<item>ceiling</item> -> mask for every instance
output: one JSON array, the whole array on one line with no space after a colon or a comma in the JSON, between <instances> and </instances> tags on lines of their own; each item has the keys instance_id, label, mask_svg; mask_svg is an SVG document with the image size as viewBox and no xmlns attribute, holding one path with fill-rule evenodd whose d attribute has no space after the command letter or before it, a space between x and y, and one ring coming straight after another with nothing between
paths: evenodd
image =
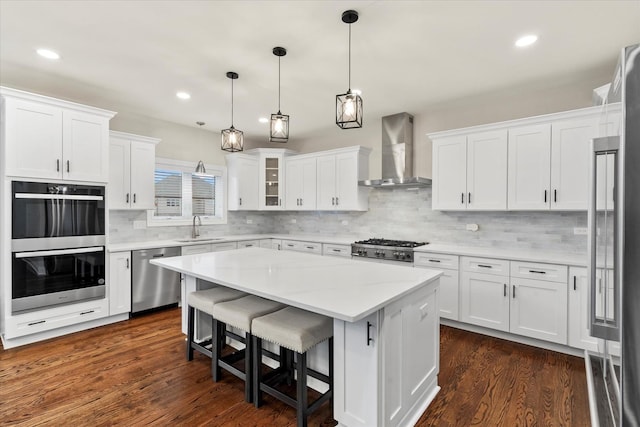
<instances>
[{"instance_id":1,"label":"ceiling","mask_svg":"<svg viewBox=\"0 0 640 427\"><path fill-rule=\"evenodd\" d=\"M402 111L423 111L446 102L493 91L552 80L602 66L614 66L621 46L640 42L640 1L161 1L0 1L0 84L25 89L99 106L197 127L195 121L206 121L205 128L215 132L230 125L231 81L224 76L228 70L240 73L235 83L235 124L250 139L268 138L268 126L257 121L277 111L278 61L271 48L282 45L289 51L282 59L282 113L291 115L291 139L304 138L335 125L335 95L347 91L348 26L341 21L341 13L350 8L358 11L361 19L352 25L352 88L362 90L366 119ZM515 48L514 39L529 32L539 35L538 43L526 49ZM58 51L63 58L55 62L36 56L35 48L46 47ZM180 89L193 95L189 101L179 100L175 95Z\"/></svg>"}]
</instances>

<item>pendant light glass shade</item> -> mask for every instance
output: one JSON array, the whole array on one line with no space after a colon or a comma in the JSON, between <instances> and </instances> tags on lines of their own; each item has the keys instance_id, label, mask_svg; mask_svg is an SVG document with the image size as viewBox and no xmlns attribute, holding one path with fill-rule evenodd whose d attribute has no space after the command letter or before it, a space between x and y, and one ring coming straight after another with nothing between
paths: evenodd
<instances>
[{"instance_id":1,"label":"pendant light glass shade","mask_svg":"<svg viewBox=\"0 0 640 427\"><path fill-rule=\"evenodd\" d=\"M233 81L239 77L237 73L233 72L227 72L226 75L231 81L231 124L230 128L221 131L221 149L225 151L234 152L243 151L244 145L243 132L237 129L233 125Z\"/></svg>"},{"instance_id":2,"label":"pendant light glass shade","mask_svg":"<svg viewBox=\"0 0 640 427\"><path fill-rule=\"evenodd\" d=\"M349 74L348 83L349 87L346 93L342 94L336 95L336 124L342 129L361 128L363 121L363 103L360 95L352 92L350 83L351 79L351 24L358 20L358 13L353 10L348 10L342 13L342 22L349 24Z\"/></svg>"},{"instance_id":3,"label":"pendant light glass shade","mask_svg":"<svg viewBox=\"0 0 640 427\"><path fill-rule=\"evenodd\" d=\"M273 50L273 54L278 57L278 112L271 115L270 126L270 142L274 142L287 143L289 136L289 115L283 115L280 110L280 58L286 55L286 49L281 47L275 47Z\"/></svg>"}]
</instances>

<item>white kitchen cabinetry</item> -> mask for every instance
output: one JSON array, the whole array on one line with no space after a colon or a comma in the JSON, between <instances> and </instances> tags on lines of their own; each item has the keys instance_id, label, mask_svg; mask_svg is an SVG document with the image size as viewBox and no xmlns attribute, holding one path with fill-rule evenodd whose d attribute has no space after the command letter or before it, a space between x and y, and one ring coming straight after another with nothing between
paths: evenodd
<instances>
[{"instance_id":1,"label":"white kitchen cabinetry","mask_svg":"<svg viewBox=\"0 0 640 427\"><path fill-rule=\"evenodd\" d=\"M351 247L352 246L348 245L326 244L322 244L322 254L326 256L335 256L346 257L351 258Z\"/></svg>"},{"instance_id":2,"label":"white kitchen cabinetry","mask_svg":"<svg viewBox=\"0 0 640 427\"><path fill-rule=\"evenodd\" d=\"M228 170L228 210L236 211L243 210L257 210L259 203L258 196L259 160L256 156L240 153L226 155Z\"/></svg>"},{"instance_id":3,"label":"white kitchen cabinetry","mask_svg":"<svg viewBox=\"0 0 640 427\"><path fill-rule=\"evenodd\" d=\"M511 261L511 303L510 332L526 336L567 345L567 267L547 264L531 263Z\"/></svg>"},{"instance_id":4,"label":"white kitchen cabinetry","mask_svg":"<svg viewBox=\"0 0 640 427\"><path fill-rule=\"evenodd\" d=\"M586 268L572 267L569 269L568 322L568 343L572 347L598 352L598 339L590 335L589 326L589 288L588 271Z\"/></svg>"},{"instance_id":5,"label":"white kitchen cabinetry","mask_svg":"<svg viewBox=\"0 0 640 427\"><path fill-rule=\"evenodd\" d=\"M285 200L283 200L285 195L285 169L284 165L285 157L295 153L291 150L277 149L262 149L251 150L251 153L257 153L259 157L259 198L258 210L283 210L285 207Z\"/></svg>"},{"instance_id":6,"label":"white kitchen cabinetry","mask_svg":"<svg viewBox=\"0 0 640 427\"><path fill-rule=\"evenodd\" d=\"M461 257L460 304L460 321L502 331L509 332L509 322L510 286L508 261L478 258Z\"/></svg>"},{"instance_id":7,"label":"white kitchen cabinetry","mask_svg":"<svg viewBox=\"0 0 640 427\"><path fill-rule=\"evenodd\" d=\"M316 204L317 182L316 159L316 155L306 155L302 156L294 156L285 159L286 180L285 191L286 210L316 210Z\"/></svg>"},{"instance_id":8,"label":"white kitchen cabinetry","mask_svg":"<svg viewBox=\"0 0 640 427\"><path fill-rule=\"evenodd\" d=\"M432 208L438 210L506 210L507 168L507 130L498 130L437 139L433 141L433 197Z\"/></svg>"},{"instance_id":9,"label":"white kitchen cabinetry","mask_svg":"<svg viewBox=\"0 0 640 427\"><path fill-rule=\"evenodd\" d=\"M111 131L109 149L109 208L113 210L134 209L144 210L155 209L155 190L154 186L155 164L155 147L160 141L159 139L119 132Z\"/></svg>"},{"instance_id":10,"label":"white kitchen cabinetry","mask_svg":"<svg viewBox=\"0 0 640 427\"><path fill-rule=\"evenodd\" d=\"M124 252L115 252L109 254L109 274L110 276L108 285L109 305L109 315L113 315L131 312L131 251Z\"/></svg>"},{"instance_id":11,"label":"white kitchen cabinetry","mask_svg":"<svg viewBox=\"0 0 640 427\"><path fill-rule=\"evenodd\" d=\"M116 113L104 110L2 87L0 93L4 99L4 114L5 175L17 177L99 182L107 182L109 177L108 164L108 141L109 121Z\"/></svg>"},{"instance_id":12,"label":"white kitchen cabinetry","mask_svg":"<svg viewBox=\"0 0 640 427\"><path fill-rule=\"evenodd\" d=\"M439 303L440 317L455 320L459 320L459 257L455 255L432 253L414 252L414 266L420 268L429 268L442 270L443 274L440 278L440 299Z\"/></svg>"},{"instance_id":13,"label":"white kitchen cabinetry","mask_svg":"<svg viewBox=\"0 0 640 427\"><path fill-rule=\"evenodd\" d=\"M243 210L258 210L258 172L259 162L257 157L241 153L234 153L226 156L228 171L228 210L236 211Z\"/></svg>"},{"instance_id":14,"label":"white kitchen cabinetry","mask_svg":"<svg viewBox=\"0 0 640 427\"><path fill-rule=\"evenodd\" d=\"M282 244L281 246L282 250L287 250L303 252L312 253L322 255L322 243L291 240L282 240Z\"/></svg>"},{"instance_id":15,"label":"white kitchen cabinetry","mask_svg":"<svg viewBox=\"0 0 640 427\"><path fill-rule=\"evenodd\" d=\"M261 245L260 240L245 240L243 241L238 241L237 244L238 249L242 248L255 247L261 247Z\"/></svg>"},{"instance_id":16,"label":"white kitchen cabinetry","mask_svg":"<svg viewBox=\"0 0 640 427\"><path fill-rule=\"evenodd\" d=\"M368 189L358 185L358 181L368 179L368 160L371 150L364 147L358 146L329 151L317 156L317 210L340 210L363 211L368 209Z\"/></svg>"},{"instance_id":17,"label":"white kitchen cabinetry","mask_svg":"<svg viewBox=\"0 0 640 427\"><path fill-rule=\"evenodd\" d=\"M211 252L211 244L197 244L199 245L195 245L185 246L181 247L181 254L182 256L203 253Z\"/></svg>"}]
</instances>

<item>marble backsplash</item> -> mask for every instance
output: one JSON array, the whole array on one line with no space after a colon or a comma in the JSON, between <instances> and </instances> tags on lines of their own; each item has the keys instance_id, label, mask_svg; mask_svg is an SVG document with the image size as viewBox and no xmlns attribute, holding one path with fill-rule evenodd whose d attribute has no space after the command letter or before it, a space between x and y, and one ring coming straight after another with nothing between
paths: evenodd
<instances>
[{"instance_id":1,"label":"marble backsplash","mask_svg":"<svg viewBox=\"0 0 640 427\"><path fill-rule=\"evenodd\" d=\"M227 225L201 226L201 235L213 236L260 233L342 235L358 235L364 238L377 237L469 246L492 247L518 250L533 249L574 254L585 254L587 249L587 236L574 234L574 227L587 227L587 212L452 212L432 211L431 206L432 189L428 187L417 189L371 189L368 212L229 212ZM189 226L175 227L155 227L134 229L133 221L146 221L146 214L142 212L112 211L110 215L110 242L123 242L188 237L191 230ZM475 232L466 230L466 224L477 224L480 229Z\"/></svg>"}]
</instances>

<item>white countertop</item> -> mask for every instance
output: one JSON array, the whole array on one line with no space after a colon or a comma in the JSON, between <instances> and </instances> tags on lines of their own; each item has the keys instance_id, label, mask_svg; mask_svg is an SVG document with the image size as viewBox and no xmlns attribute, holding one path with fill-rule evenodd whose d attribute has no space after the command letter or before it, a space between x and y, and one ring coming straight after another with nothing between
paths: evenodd
<instances>
[{"instance_id":1,"label":"white countertop","mask_svg":"<svg viewBox=\"0 0 640 427\"><path fill-rule=\"evenodd\" d=\"M251 247L235 250L150 260L152 264L160 266L208 281L345 321L354 322L362 319L394 301L433 281L442 274L440 270L407 268L400 266L365 262L337 257L323 257L312 254Z\"/></svg>"},{"instance_id":2,"label":"white countertop","mask_svg":"<svg viewBox=\"0 0 640 427\"><path fill-rule=\"evenodd\" d=\"M559 253L550 252L543 249L535 250L514 250L498 248L480 247L470 247L453 245L437 244L429 244L413 249L417 252L438 253L465 256L469 256L491 258L495 258L507 260L515 260L576 266L586 266L588 260L586 255Z\"/></svg>"},{"instance_id":3,"label":"white countertop","mask_svg":"<svg viewBox=\"0 0 640 427\"><path fill-rule=\"evenodd\" d=\"M246 234L242 235L208 236L200 236L197 241L179 241L187 239L188 237L172 239L133 242L113 243L108 244L108 252L116 252L166 247L179 247L206 244L265 239L277 239L286 240L307 241L328 244L335 244L348 245L362 238L355 236L336 236L312 234L298 234L294 235L284 234Z\"/></svg>"}]
</instances>

